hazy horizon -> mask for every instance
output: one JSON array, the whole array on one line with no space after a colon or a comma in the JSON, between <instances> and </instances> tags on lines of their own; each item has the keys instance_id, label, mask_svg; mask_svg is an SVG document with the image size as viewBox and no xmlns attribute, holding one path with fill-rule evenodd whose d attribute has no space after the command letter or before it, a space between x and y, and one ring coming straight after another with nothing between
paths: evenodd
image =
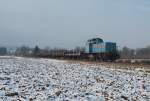
<instances>
[{"instance_id":1,"label":"hazy horizon","mask_svg":"<svg viewBox=\"0 0 150 101\"><path fill-rule=\"evenodd\" d=\"M150 45L150 19L149 21L150 15L150 1L148 0L105 0L73 0L75 1L69 0L4 0L0 2L0 46L17 46L26 45L32 47L38 45L41 47L45 47L47 46L52 47L69 48L73 48L76 46L84 46L86 41L90 38L100 36L98 37L103 37L104 41L109 41L116 42L119 47L127 46L131 48L145 47Z\"/></svg>"}]
</instances>

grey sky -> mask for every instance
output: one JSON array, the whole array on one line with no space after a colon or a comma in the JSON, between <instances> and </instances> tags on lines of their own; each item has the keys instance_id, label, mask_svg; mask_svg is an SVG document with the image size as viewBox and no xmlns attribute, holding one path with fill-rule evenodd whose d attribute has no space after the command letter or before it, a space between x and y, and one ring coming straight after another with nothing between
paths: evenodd
<instances>
[{"instance_id":1,"label":"grey sky","mask_svg":"<svg viewBox=\"0 0 150 101\"><path fill-rule=\"evenodd\" d=\"M150 44L150 0L0 0L0 45L13 46L27 45L32 46L38 45L41 47L49 46L52 47L63 47L72 48L76 46L84 46L86 40L93 37L100 36L106 41L111 41L116 42L120 46L127 46L135 48L138 47L144 47Z\"/></svg>"}]
</instances>

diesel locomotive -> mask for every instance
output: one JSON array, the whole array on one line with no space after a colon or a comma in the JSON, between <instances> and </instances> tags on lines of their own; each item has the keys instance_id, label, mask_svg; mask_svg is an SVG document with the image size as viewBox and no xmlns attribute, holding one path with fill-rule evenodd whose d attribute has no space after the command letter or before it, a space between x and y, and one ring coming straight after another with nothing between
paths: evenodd
<instances>
[{"instance_id":1,"label":"diesel locomotive","mask_svg":"<svg viewBox=\"0 0 150 101\"><path fill-rule=\"evenodd\" d=\"M66 51L64 54L65 57L75 58L86 59L94 60L107 61L113 61L117 59L118 57L119 59L119 53L118 55L116 43L112 42L105 42L100 38L93 38L91 39L90 39L86 42L85 49L84 51Z\"/></svg>"},{"instance_id":2,"label":"diesel locomotive","mask_svg":"<svg viewBox=\"0 0 150 101\"><path fill-rule=\"evenodd\" d=\"M89 57L87 58L92 58L97 60L108 61L108 60L112 61L117 59L118 57L119 59L119 55L118 55L116 43L112 42L105 42L100 38L91 38L93 39L89 39L86 43L85 54Z\"/></svg>"}]
</instances>

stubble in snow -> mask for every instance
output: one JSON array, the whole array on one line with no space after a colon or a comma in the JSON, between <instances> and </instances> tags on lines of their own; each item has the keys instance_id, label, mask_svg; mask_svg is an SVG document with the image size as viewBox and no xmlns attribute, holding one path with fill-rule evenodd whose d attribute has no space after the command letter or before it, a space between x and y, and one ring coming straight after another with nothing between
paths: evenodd
<instances>
[{"instance_id":1,"label":"stubble in snow","mask_svg":"<svg viewBox=\"0 0 150 101\"><path fill-rule=\"evenodd\" d=\"M55 60L49 59L42 59L20 58L7 58L3 59L0 59L0 101L10 101L14 100L14 101L18 100L23 101L52 101L80 101L120 101L124 100L135 101L150 101L150 74L148 73L126 70L105 68L105 66L91 64L91 65L86 64L74 63L68 63L64 61Z\"/></svg>"}]
</instances>

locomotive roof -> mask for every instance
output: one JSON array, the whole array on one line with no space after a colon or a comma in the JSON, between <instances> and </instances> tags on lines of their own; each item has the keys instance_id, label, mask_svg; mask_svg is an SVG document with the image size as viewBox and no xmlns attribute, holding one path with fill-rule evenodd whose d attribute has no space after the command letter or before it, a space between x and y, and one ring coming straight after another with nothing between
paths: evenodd
<instances>
[{"instance_id":1,"label":"locomotive roof","mask_svg":"<svg viewBox=\"0 0 150 101\"><path fill-rule=\"evenodd\" d=\"M97 42L102 42L104 41L100 38L91 38L93 39L89 39L88 42L99 41Z\"/></svg>"}]
</instances>

